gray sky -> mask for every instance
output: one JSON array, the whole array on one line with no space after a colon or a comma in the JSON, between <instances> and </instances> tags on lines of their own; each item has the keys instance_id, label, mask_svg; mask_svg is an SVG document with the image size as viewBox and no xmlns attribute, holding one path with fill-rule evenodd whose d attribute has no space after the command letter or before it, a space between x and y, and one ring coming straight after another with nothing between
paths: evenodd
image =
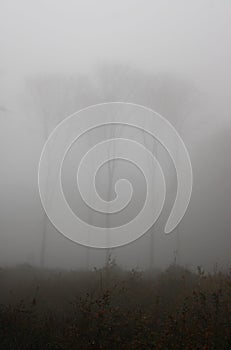
<instances>
[{"instance_id":1,"label":"gray sky","mask_svg":"<svg viewBox=\"0 0 231 350\"><path fill-rule=\"evenodd\" d=\"M202 1L166 0L143 1L131 0L121 1L91 0L77 1L71 0L67 2L58 0L24 1L1 0L1 71L4 77L8 74L22 75L29 72L42 71L79 71L106 60L126 62L155 71L173 71L181 75L195 79L208 89L223 92L223 99L230 91L230 70L225 69L229 64L231 57L230 23L231 9L230 1L226 0L219 1L209 0ZM227 87L224 97L224 86Z\"/></svg>"}]
</instances>

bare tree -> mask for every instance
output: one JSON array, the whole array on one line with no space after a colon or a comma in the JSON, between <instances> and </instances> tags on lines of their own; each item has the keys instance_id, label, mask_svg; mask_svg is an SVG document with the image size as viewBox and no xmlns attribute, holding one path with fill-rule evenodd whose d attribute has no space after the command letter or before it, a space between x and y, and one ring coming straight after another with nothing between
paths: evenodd
<instances>
[{"instance_id":1,"label":"bare tree","mask_svg":"<svg viewBox=\"0 0 231 350\"><path fill-rule=\"evenodd\" d=\"M94 99L95 93L93 96L91 87L87 77L79 75L74 76L70 76L55 74L50 75L44 75L31 78L28 82L28 87L30 90L31 95L33 99L34 110L36 111L36 116L41 127L41 135L43 144L46 141L50 133L61 120L80 109L86 107L95 102ZM41 268L45 266L45 258L47 242L47 236L49 229L50 223L44 211L40 261Z\"/></svg>"},{"instance_id":2,"label":"bare tree","mask_svg":"<svg viewBox=\"0 0 231 350\"><path fill-rule=\"evenodd\" d=\"M134 69L127 65L121 65L109 65L101 66L98 70L97 86L99 90L99 94L103 102L114 101L119 101L130 102L146 106L158 112L168 119L178 130L183 132L183 126L188 116L192 111L198 99L198 93L192 83L168 74L161 74L155 75L146 73L140 70ZM150 255L149 264L151 270L154 266L154 231L152 230L150 234ZM180 249L180 236L179 227L176 230L176 256L179 261ZM150 150L158 157L159 144L154 139L149 146ZM110 179L109 188L112 184L113 174L115 170L113 164L109 164L108 172ZM147 145L147 136L145 132L141 132L143 135L143 143ZM106 251L106 260L110 255L110 250ZM110 197L110 187L109 189L108 197ZM113 133L109 136L114 137ZM154 179L155 182L155 174Z\"/></svg>"},{"instance_id":3,"label":"bare tree","mask_svg":"<svg viewBox=\"0 0 231 350\"><path fill-rule=\"evenodd\" d=\"M103 65L98 67L95 73L91 78L81 75L70 76L57 74L49 75L37 76L30 80L28 85L32 96L37 118L41 126L41 135L43 142L48 138L49 134L62 119L82 108L98 103L114 101L120 101L137 103L151 108L162 114L179 128L194 102L193 100L195 92L190 83L175 78L168 75L152 75L130 67L125 65ZM41 266L45 266L45 257L47 234L49 227L49 222L44 212L40 262ZM111 199L114 178L115 166L115 162L108 162L108 186L107 199ZM122 127L111 127L106 129L106 138L114 138L123 132ZM151 231L150 238L150 268L153 268L154 262L154 235ZM153 139L151 149L158 157L158 146ZM106 249L106 264L111 254L110 249ZM86 264L89 268L89 255L90 250L87 250ZM110 228L109 216L106 215L106 227ZM177 235L178 239L177 244L177 250L179 253L179 235ZM90 210L88 219L91 224L92 219ZM145 144L146 137L144 132L143 137L143 141Z\"/></svg>"}]
</instances>

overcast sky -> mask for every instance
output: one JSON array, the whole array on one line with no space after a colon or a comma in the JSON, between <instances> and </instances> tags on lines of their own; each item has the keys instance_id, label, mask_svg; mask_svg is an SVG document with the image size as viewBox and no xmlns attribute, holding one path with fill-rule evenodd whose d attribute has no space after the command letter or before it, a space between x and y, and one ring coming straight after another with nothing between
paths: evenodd
<instances>
[{"instance_id":1,"label":"overcast sky","mask_svg":"<svg viewBox=\"0 0 231 350\"><path fill-rule=\"evenodd\" d=\"M216 91L221 99L230 98L231 84L231 73L227 68L231 59L231 42L230 38L231 26L231 4L229 0L216 1L212 0L197 1L174 0L148 0L102 1L86 0L82 1L74 0L42 0L38 1L32 0L1 0L1 29L0 33L1 55L1 65L0 70L3 77L9 74L23 75L29 72L42 71L78 71L106 60L125 62L154 71L173 71L180 75L187 76L198 81L207 89Z\"/></svg>"}]
</instances>

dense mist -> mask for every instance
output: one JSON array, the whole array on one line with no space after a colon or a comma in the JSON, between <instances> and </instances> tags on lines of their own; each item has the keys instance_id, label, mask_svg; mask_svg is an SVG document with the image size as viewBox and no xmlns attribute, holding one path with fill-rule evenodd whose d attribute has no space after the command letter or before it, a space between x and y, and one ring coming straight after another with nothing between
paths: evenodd
<instances>
[{"instance_id":1,"label":"dense mist","mask_svg":"<svg viewBox=\"0 0 231 350\"><path fill-rule=\"evenodd\" d=\"M185 1L181 0L109 1L59 1L0 0L0 45L1 49L0 68L0 138L1 151L0 201L0 265L5 266L27 263L34 266L67 269L94 268L104 264L108 251L84 247L72 242L59 233L46 217L40 201L38 187L38 163L43 146L49 135L62 120L79 110L94 104L117 101L134 103L148 107L164 116L178 131L189 151L194 175L192 198L185 216L177 228L169 235L165 235L163 228L175 196L177 183L173 166L163 147L159 147L158 155L166 176L168 194L164 211L157 223L142 237L128 245L110 250L111 255L123 268L162 269L174 262L192 269L199 265L210 271L217 263L222 270L230 267L231 227L230 211L231 205L231 165L230 161L231 139L231 72L230 68L231 54L231 3L227 0ZM65 192L74 210L79 211L84 219L102 226L105 218L88 213L88 208L79 209L81 199L75 191L75 175L71 170L77 159L96 143L112 136L110 128L102 128L80 138L67 159L63 179ZM138 212L144 199L145 191L142 176L136 169L121 162L117 164L112 185L126 172L135 189L132 207L126 211L123 217L112 219L112 226L127 220ZM125 127L123 134L145 144L151 150L156 151L156 142L146 135ZM107 199L106 189L110 182L110 174L107 168L99 170L98 179L98 189L102 196ZM112 134L119 136L119 129Z\"/></svg>"}]
</instances>

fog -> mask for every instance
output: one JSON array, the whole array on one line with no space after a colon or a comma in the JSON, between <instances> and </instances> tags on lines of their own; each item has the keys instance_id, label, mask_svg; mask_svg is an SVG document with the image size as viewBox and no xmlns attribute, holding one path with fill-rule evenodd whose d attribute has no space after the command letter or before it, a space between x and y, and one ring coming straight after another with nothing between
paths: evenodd
<instances>
[{"instance_id":1,"label":"fog","mask_svg":"<svg viewBox=\"0 0 231 350\"><path fill-rule=\"evenodd\" d=\"M231 165L230 161L231 141L231 66L231 4L228 0L214 1L153 0L97 1L52 0L30 1L0 0L0 46L1 50L0 67L0 122L1 166L0 189L1 193L0 212L0 264L4 266L27 263L32 265L70 269L90 268L104 264L108 251L85 247L72 242L59 233L46 217L39 197L38 184L38 164L43 146L49 135L60 122L80 109L98 103L116 101L130 102L151 108L161 114L173 124L181 136L190 153L194 177L192 198L185 216L173 233L165 236L163 228L176 193L176 176L165 151L161 148L159 154L170 193L163 213L154 227L137 240L125 246L110 250L110 254L125 268L137 267L142 269L155 268L164 268L173 262L192 268L200 265L211 271L216 263L223 269L230 267L231 259L230 213L231 203ZM111 128L94 132L82 139L74 152L74 161L67 157L67 166L64 172L64 187L74 211L78 211L79 202L72 189L74 176L71 170L77 157L105 138L110 138ZM124 164L117 164L114 176L119 179L125 171L135 189L133 206L112 226L137 214L146 191L137 170ZM105 199L108 194L104 191L111 179L106 169L101 169L99 175L99 191ZM143 134L125 128L122 133L143 143ZM145 144L152 150L154 142L146 135ZM86 208L80 213L87 220L89 216ZM100 226L102 220L91 216L90 220L96 220Z\"/></svg>"}]
</instances>

